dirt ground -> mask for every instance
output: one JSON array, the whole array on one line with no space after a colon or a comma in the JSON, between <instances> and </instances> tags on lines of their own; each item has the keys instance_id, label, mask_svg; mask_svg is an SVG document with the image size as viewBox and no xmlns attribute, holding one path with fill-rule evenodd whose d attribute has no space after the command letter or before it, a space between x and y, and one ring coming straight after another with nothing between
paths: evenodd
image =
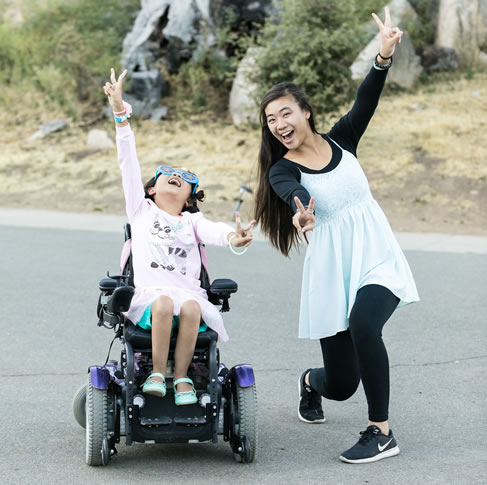
<instances>
[{"instance_id":1,"label":"dirt ground","mask_svg":"<svg viewBox=\"0 0 487 485\"><path fill-rule=\"evenodd\" d=\"M486 189L487 169L487 74L477 74L473 79L452 81L424 87L415 93L385 95L359 147L359 159L369 179L372 190L396 231L437 232L456 234L487 234L487 193ZM51 112L49 117L19 124L19 114L3 122L0 141L0 207L124 214L124 207L120 176L114 148L101 152L90 152L86 145L88 131L93 128L105 130L113 137L115 129L109 120L85 127L71 123L66 130L32 142L25 141L38 127L39 123L49 121L56 117ZM227 121L211 121L201 118L182 121L167 120L156 124L149 121L133 123L144 181L148 179L160 163L189 168L199 175L207 199L201 205L203 211L214 220L229 220L239 195L240 185L255 187L256 161L259 144L259 130L250 127L236 128ZM248 219L252 211L252 199L243 203L241 214ZM328 131L333 120L329 120L320 131Z\"/></svg>"}]
</instances>

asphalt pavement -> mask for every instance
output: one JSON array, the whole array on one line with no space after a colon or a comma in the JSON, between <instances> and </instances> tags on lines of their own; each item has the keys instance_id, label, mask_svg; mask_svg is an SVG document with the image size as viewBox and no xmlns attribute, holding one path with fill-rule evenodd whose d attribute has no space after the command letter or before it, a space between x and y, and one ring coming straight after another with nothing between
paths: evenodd
<instances>
[{"instance_id":1,"label":"asphalt pavement","mask_svg":"<svg viewBox=\"0 0 487 485\"><path fill-rule=\"evenodd\" d=\"M322 365L318 342L297 339L297 324L303 251L286 260L258 237L244 257L236 257L223 248L209 248L211 277L230 277L239 283L239 292L230 299L231 311L224 317L231 341L219 345L223 362L228 366L243 362L253 364L256 374L259 416L259 441L256 460L253 464L234 463L229 443L174 445L118 445L118 454L106 468L90 468L84 462L84 430L78 426L71 413L71 398L78 387L85 382L88 365L104 363L113 332L96 326L97 283L109 270L116 273L123 236L123 218L87 218L80 228L78 216L35 212L22 223L20 212L0 211L0 291L2 306L0 369L0 419L3 442L0 457L0 483L5 484L113 484L133 483L202 484L444 484L465 485L485 483L487 476L486 364L487 322L487 239L436 235L398 235L414 274L422 301L397 310L383 331L391 366L391 392L390 421L401 451L400 456L367 465L351 465L340 462L338 456L358 439L358 432L366 427L366 405L362 388L347 402L323 401L327 423L309 426L297 420L297 379L305 368ZM116 358L121 346L115 344L111 355Z\"/></svg>"}]
</instances>

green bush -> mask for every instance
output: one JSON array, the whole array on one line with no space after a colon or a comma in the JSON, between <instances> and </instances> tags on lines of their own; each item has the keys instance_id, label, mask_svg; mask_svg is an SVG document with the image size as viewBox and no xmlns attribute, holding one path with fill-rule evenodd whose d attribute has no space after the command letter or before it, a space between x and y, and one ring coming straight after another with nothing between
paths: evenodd
<instances>
[{"instance_id":1,"label":"green bush","mask_svg":"<svg viewBox=\"0 0 487 485\"><path fill-rule=\"evenodd\" d=\"M119 67L122 42L126 33L131 27L135 14L140 6L139 0L126 0L122 2L118 0L76 0L68 2L50 0L43 2L33 2L22 25L0 24L0 83L12 89L21 89L24 95L28 92L36 92L64 110L69 115L76 117L80 110L79 101L95 103L103 98L102 80L106 79L110 66ZM4 96L0 100L7 101Z\"/></svg>"},{"instance_id":2,"label":"green bush","mask_svg":"<svg viewBox=\"0 0 487 485\"><path fill-rule=\"evenodd\" d=\"M418 50L426 46L434 44L437 25L436 26L436 21L438 13L439 4L439 0L411 0L411 4L417 13L419 21L411 21L407 23L406 29L416 50Z\"/></svg>"},{"instance_id":3,"label":"green bush","mask_svg":"<svg viewBox=\"0 0 487 485\"><path fill-rule=\"evenodd\" d=\"M369 20L371 12L381 12L384 0L369 0L365 2L358 0L343 1L339 0L282 0L276 3L280 17L266 23L256 44L262 48L262 53L256 61L259 67L252 79L259 87L257 94L259 98L274 84L284 81L294 82L305 92L316 113L324 113L334 111L350 98L355 89L350 76L349 67L366 41L365 34L362 28L363 23Z\"/></svg>"},{"instance_id":4,"label":"green bush","mask_svg":"<svg viewBox=\"0 0 487 485\"><path fill-rule=\"evenodd\" d=\"M227 110L228 96L231 86L231 79L234 73L234 68L230 60L209 49L199 54L197 60L189 61L181 66L178 73L169 78L173 100L177 105L177 113L184 115L191 113L198 113L209 111L220 115Z\"/></svg>"}]
</instances>

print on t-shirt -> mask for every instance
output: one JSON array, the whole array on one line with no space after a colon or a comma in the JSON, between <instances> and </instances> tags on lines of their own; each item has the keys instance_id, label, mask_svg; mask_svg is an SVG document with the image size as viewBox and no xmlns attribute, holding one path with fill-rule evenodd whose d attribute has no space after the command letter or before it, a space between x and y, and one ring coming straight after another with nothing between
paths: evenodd
<instances>
[{"instance_id":1,"label":"print on t-shirt","mask_svg":"<svg viewBox=\"0 0 487 485\"><path fill-rule=\"evenodd\" d=\"M168 271L176 271L183 275L186 275L186 262L188 253L194 245L193 239L185 228L184 224L178 223L176 226L170 225L165 221L161 222L156 214L150 231L150 239L152 246L152 253L154 260L151 264L151 268L161 268Z\"/></svg>"}]
</instances>

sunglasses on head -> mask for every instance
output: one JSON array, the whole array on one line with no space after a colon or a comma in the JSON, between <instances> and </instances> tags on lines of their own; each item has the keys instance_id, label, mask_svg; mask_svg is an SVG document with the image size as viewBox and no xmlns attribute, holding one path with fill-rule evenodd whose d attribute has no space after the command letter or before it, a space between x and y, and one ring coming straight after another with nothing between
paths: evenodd
<instances>
[{"instance_id":1,"label":"sunglasses on head","mask_svg":"<svg viewBox=\"0 0 487 485\"><path fill-rule=\"evenodd\" d=\"M194 174L190 172L173 168L169 166L159 166L156 171L154 180L155 182L160 174L168 175L172 175L176 173L180 174L182 179L187 182L194 185L193 189L192 194L194 194L199 182L199 178Z\"/></svg>"}]
</instances>

